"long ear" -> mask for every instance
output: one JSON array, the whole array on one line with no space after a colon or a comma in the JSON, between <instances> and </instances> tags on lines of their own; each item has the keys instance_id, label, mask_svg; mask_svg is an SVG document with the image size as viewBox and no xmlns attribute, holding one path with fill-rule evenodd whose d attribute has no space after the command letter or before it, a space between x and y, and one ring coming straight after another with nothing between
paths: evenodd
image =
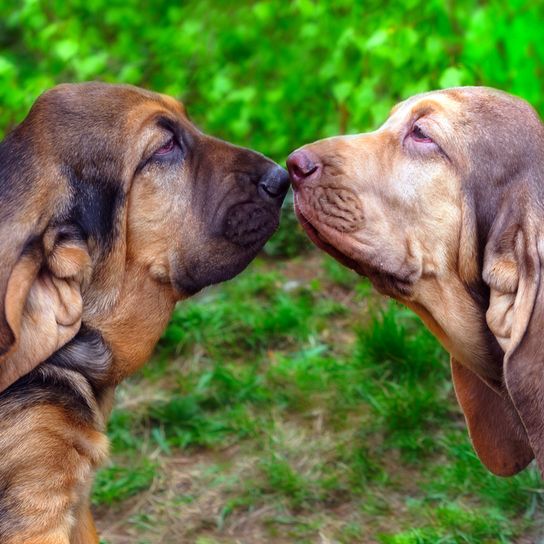
<instances>
[{"instance_id":1,"label":"long ear","mask_svg":"<svg viewBox=\"0 0 544 544\"><path fill-rule=\"evenodd\" d=\"M505 352L504 363L504 380L510 397L521 419L540 470L544 475L544 286L542 274L542 264L544 260L544 247L541 239L542 227L542 211L527 198L527 193L518 192L517 202L501 212L493 226L485 253L484 278L490 287L490 304L486 316L490 328L497 338Z\"/></svg>"},{"instance_id":2,"label":"long ear","mask_svg":"<svg viewBox=\"0 0 544 544\"><path fill-rule=\"evenodd\" d=\"M464 413L472 443L479 458L490 471L499 476L511 476L525 468L534 457L523 426L515 409L506 392L502 393L484 382L481 378L451 357L451 367L454 386L457 398Z\"/></svg>"},{"instance_id":3,"label":"long ear","mask_svg":"<svg viewBox=\"0 0 544 544\"><path fill-rule=\"evenodd\" d=\"M4 306L6 322L13 334L13 343L11 349L4 356L0 357L0 392L46 359L75 336L81 326L82 308L81 288L89 276L91 263L86 246L74 227L50 227L41 238L34 241L31 247L27 248L15 265L8 281Z\"/></svg>"},{"instance_id":4,"label":"long ear","mask_svg":"<svg viewBox=\"0 0 544 544\"><path fill-rule=\"evenodd\" d=\"M77 332L81 316L80 287L86 275L90 260L85 243L78 229L67 226L56 225L59 217L66 216L69 207L71 191L67 179L59 173L55 158L49 155L40 156L36 142L39 130L35 123L24 122L0 144L0 389L4 388L48 357L61 342Z\"/></svg>"},{"instance_id":5,"label":"long ear","mask_svg":"<svg viewBox=\"0 0 544 544\"><path fill-rule=\"evenodd\" d=\"M25 121L0 144L0 388L43 360L78 330L82 314L82 287L85 295L85 319L96 318L113 307L121 287L126 253L127 196L139 153L129 158L122 145L121 119L141 96L135 91L93 83L84 85L63 85L46 92L36 101Z\"/></svg>"},{"instance_id":6,"label":"long ear","mask_svg":"<svg viewBox=\"0 0 544 544\"><path fill-rule=\"evenodd\" d=\"M43 233L56 207L54 194L59 194L58 188L52 182L48 188L47 178L37 179L37 167L34 163L34 154L31 148L31 138L26 132L25 127L21 126L8 136L0 145L0 357L6 356L14 346L16 339L15 323L9 324L7 305L13 306L15 299L25 299L33 280L39 269L41 256L39 248L34 247L32 251L34 266L29 265L29 248L35 239ZM10 278L15 273L9 298L7 292ZM27 253L18 269L17 264L23 257L26 248ZM21 292L15 296L15 284ZM12 307L11 313L19 313Z\"/></svg>"}]
</instances>

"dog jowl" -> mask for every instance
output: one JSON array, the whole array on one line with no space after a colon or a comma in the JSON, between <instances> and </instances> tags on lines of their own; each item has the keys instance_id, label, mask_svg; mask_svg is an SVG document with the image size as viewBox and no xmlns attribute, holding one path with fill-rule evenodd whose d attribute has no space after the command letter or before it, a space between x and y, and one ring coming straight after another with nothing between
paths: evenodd
<instances>
[{"instance_id":1,"label":"dog jowl","mask_svg":"<svg viewBox=\"0 0 544 544\"><path fill-rule=\"evenodd\" d=\"M94 470L107 454L107 441L103 433L115 385L146 361L166 325L175 303L209 285L233 278L249 264L278 226L281 205L289 184L288 173L263 155L202 134L189 120L183 106L174 99L133 87L91 83L56 87L39 98L22 124L15 128L0 145L0 431L0 542L5 543L98 542L88 507L88 494Z\"/></svg>"},{"instance_id":2,"label":"dog jowl","mask_svg":"<svg viewBox=\"0 0 544 544\"><path fill-rule=\"evenodd\" d=\"M329 138L306 145L292 153L287 162L295 190L295 209L304 228L315 244L360 274L368 277L379 291L402 302L415 311L451 355L452 374L457 397L463 409L474 447L483 463L497 475L511 475L523 469L535 457L542 473L544 468L544 374L541 363L544 353L541 330L544 326L544 283L541 278L544 250L542 245L544 188L544 126L535 111L525 101L491 88L469 87L424 93L395 106L386 122L376 132Z\"/></svg>"}]
</instances>

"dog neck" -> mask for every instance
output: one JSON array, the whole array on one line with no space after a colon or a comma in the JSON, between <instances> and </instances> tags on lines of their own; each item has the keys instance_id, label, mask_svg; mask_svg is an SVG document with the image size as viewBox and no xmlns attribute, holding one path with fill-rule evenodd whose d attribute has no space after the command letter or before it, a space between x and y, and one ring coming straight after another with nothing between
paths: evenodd
<instances>
[{"instance_id":1,"label":"dog neck","mask_svg":"<svg viewBox=\"0 0 544 544\"><path fill-rule=\"evenodd\" d=\"M100 332L112 355L112 360L108 373L108 382L116 385L140 368L150 357L155 346L166 327L176 301L176 297L170 285L157 282L150 275L148 269L135 263L128 263L125 269L122 283L115 303L105 312L84 317L84 322Z\"/></svg>"},{"instance_id":2,"label":"dog neck","mask_svg":"<svg viewBox=\"0 0 544 544\"><path fill-rule=\"evenodd\" d=\"M485 320L485 315L456 275L452 273L451 277L445 278L440 281L436 278L429 279L419 292L421 296L416 296L410 300L399 300L414 311L422 320L426 326L437 338L445 349L462 364L471 370L496 389L502 382L502 367L503 353L487 326ZM480 323L480 327L476 329L469 324Z\"/></svg>"}]
</instances>

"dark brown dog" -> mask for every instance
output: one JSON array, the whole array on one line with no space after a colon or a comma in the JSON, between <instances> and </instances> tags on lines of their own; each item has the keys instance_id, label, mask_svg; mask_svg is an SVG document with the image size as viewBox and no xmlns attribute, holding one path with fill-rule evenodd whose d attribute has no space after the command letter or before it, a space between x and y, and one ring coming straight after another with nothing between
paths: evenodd
<instances>
[{"instance_id":1,"label":"dark brown dog","mask_svg":"<svg viewBox=\"0 0 544 544\"><path fill-rule=\"evenodd\" d=\"M295 189L295 207L303 226L317 245L360 274L368 276L378 290L413 308L450 353L455 391L465 414L473 444L483 463L497 475L512 475L523 469L534 457L544 474L544 279L542 275L544 255L544 126L535 111L525 102L500 91L469 86L415 96L395 107L386 123L373 133L325 139L305 146L292 154L287 161Z\"/></svg>"},{"instance_id":2,"label":"dark brown dog","mask_svg":"<svg viewBox=\"0 0 544 544\"><path fill-rule=\"evenodd\" d=\"M58 86L38 99L25 121L0 144L0 453L0 543L5 544L66 544L98 542L87 501L94 470L107 456L108 444L104 432L115 386L145 362L166 325L175 303L209 285L231 278L246 267L277 227L281 203L288 187L288 173L263 156L204 135L189 122L182 105L170 98L132 87L92 84Z\"/></svg>"}]
</instances>

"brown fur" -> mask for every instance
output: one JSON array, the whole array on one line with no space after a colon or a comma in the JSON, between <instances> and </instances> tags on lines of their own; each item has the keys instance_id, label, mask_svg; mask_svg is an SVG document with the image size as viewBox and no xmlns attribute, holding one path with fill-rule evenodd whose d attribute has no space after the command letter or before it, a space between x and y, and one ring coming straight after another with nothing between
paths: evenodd
<instances>
[{"instance_id":1,"label":"brown fur","mask_svg":"<svg viewBox=\"0 0 544 544\"><path fill-rule=\"evenodd\" d=\"M147 360L166 325L175 303L208 285L228 279L244 269L277 227L280 207L288 185L287 173L262 155L204 135L189 122L183 106L171 98L132 87L91 84L59 86L40 97L24 122L0 144L0 429L0 541L4 544L86 544L99 542L87 502L93 474L108 453L104 432L115 386Z\"/></svg>"},{"instance_id":2,"label":"brown fur","mask_svg":"<svg viewBox=\"0 0 544 544\"><path fill-rule=\"evenodd\" d=\"M90 489L93 471L103 462L107 454L107 439L102 433L70 416L65 410L51 405L43 405L24 410L5 410L0 427L0 472L3 486L1 499L0 532L2 541L7 543L48 542L54 543L67 542L80 504Z\"/></svg>"},{"instance_id":3,"label":"brown fur","mask_svg":"<svg viewBox=\"0 0 544 544\"><path fill-rule=\"evenodd\" d=\"M544 252L541 235L544 215L544 128L535 111L523 101L494 89L467 87L428 93L411 98L394 108L385 124L377 132L327 139L306 145L292 155L287 165L306 154L319 169L296 187L295 209L314 243L359 273L368 276L380 291L399 300L414 310L450 353L456 394L462 407L476 451L486 466L498 475L511 475L523 469L534 456L544 473L544 382L541 362L544 355L541 330L544 325L544 304L541 274ZM424 143L414 133L415 126L433 141ZM340 195L349 192L352 203ZM315 195L322 195L317 206Z\"/></svg>"}]
</instances>

